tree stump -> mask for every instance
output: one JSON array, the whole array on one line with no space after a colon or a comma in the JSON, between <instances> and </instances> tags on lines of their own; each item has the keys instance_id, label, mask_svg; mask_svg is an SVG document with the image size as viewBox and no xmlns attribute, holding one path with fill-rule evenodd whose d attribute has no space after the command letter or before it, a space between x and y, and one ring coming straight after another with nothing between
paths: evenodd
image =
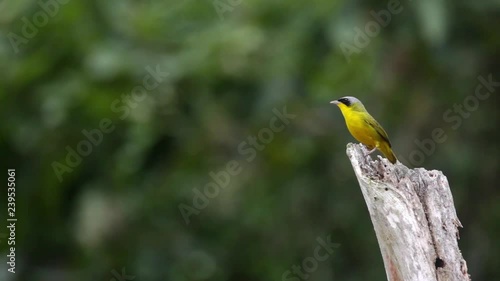
<instances>
[{"instance_id":1,"label":"tree stump","mask_svg":"<svg viewBox=\"0 0 500 281\"><path fill-rule=\"evenodd\" d=\"M379 160L373 161L369 156L364 156L368 151L363 145L349 143L347 147L347 154L352 164L364 198L369 211L383 259L388 281L443 281L447 280L460 281L470 280L466 263L462 256L457 241L459 237L458 227L462 227L455 210L452 196L447 179L441 171L428 171L422 168L410 169L400 163L392 164L386 159L379 156Z\"/></svg>"}]
</instances>

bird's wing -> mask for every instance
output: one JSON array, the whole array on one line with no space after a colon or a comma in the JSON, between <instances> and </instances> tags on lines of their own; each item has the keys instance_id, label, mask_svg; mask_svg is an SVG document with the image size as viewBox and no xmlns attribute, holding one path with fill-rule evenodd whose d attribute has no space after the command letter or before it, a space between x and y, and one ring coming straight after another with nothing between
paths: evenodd
<instances>
[{"instance_id":1,"label":"bird's wing","mask_svg":"<svg viewBox=\"0 0 500 281\"><path fill-rule=\"evenodd\" d=\"M365 122L375 130L382 138L384 140L388 143L389 147L392 147L387 134L380 124L373 118L368 118L370 119L365 119Z\"/></svg>"}]
</instances>

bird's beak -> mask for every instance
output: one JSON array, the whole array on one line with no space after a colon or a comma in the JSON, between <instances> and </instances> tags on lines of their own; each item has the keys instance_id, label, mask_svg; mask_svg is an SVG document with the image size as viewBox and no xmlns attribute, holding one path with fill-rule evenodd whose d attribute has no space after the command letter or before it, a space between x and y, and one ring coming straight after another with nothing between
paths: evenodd
<instances>
[{"instance_id":1,"label":"bird's beak","mask_svg":"<svg viewBox=\"0 0 500 281\"><path fill-rule=\"evenodd\" d=\"M338 105L340 103L336 100L334 100L329 103L334 104Z\"/></svg>"}]
</instances>

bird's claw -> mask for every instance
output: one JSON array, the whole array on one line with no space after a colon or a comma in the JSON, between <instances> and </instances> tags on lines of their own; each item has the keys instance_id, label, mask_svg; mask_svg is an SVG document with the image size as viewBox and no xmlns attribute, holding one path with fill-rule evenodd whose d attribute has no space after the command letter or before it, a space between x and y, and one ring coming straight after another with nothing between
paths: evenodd
<instances>
[{"instance_id":1,"label":"bird's claw","mask_svg":"<svg viewBox=\"0 0 500 281\"><path fill-rule=\"evenodd\" d=\"M365 156L367 156L374 152L377 148L378 147L374 147L374 148L370 150L366 153L365 152ZM367 149L370 149L368 146Z\"/></svg>"}]
</instances>

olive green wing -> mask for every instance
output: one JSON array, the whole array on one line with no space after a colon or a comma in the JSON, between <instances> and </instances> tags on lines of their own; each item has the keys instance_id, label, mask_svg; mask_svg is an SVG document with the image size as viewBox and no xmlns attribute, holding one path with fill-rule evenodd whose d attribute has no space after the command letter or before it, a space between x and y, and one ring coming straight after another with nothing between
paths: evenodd
<instances>
[{"instance_id":1,"label":"olive green wing","mask_svg":"<svg viewBox=\"0 0 500 281\"><path fill-rule=\"evenodd\" d=\"M365 122L376 131L379 136L388 143L389 147L392 147L387 134L381 125L372 117L370 118L365 119Z\"/></svg>"}]
</instances>

